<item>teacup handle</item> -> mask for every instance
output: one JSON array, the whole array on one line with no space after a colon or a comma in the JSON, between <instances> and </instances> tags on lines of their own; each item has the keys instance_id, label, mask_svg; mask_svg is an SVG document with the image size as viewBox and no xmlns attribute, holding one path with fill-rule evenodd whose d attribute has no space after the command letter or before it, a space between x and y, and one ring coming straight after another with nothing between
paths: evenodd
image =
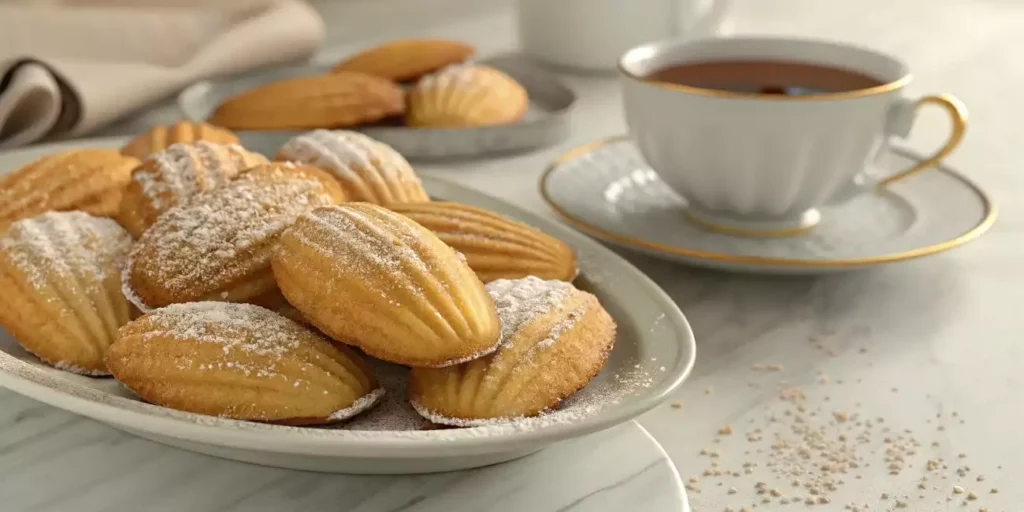
<instances>
[{"instance_id":1,"label":"teacup handle","mask_svg":"<svg viewBox=\"0 0 1024 512\"><path fill-rule=\"evenodd\" d=\"M961 141L967 128L967 110L963 102L951 95L945 94L923 96L915 101L910 100L909 110L904 111L908 114L902 121L903 128L900 135L907 135L915 113L921 107L927 105L936 105L942 107L949 114L952 124L952 130L945 144L931 156L916 163L907 169L896 173L877 182L878 187L885 187L895 182L937 165L955 149Z\"/></svg>"}]
</instances>

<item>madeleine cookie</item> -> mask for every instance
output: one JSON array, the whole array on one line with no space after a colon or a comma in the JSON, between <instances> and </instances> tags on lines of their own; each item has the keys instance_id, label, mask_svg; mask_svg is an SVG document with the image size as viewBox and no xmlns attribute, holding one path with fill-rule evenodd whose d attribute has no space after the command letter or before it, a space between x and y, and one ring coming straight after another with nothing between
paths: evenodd
<instances>
[{"instance_id":1,"label":"madeleine cookie","mask_svg":"<svg viewBox=\"0 0 1024 512\"><path fill-rule=\"evenodd\" d=\"M210 122L220 126L241 130L272 130L330 128L339 128L374 122L390 116L401 114L405 111L404 91L397 84L382 78L360 73L338 72L327 74L290 78L270 83L231 97L219 106L210 118Z\"/></svg>"},{"instance_id":2,"label":"madeleine cookie","mask_svg":"<svg viewBox=\"0 0 1024 512\"><path fill-rule=\"evenodd\" d=\"M517 280L499 280L488 284L487 289L496 304L502 325L503 343L496 353L458 365L442 368L412 368L408 383L409 400L418 412L435 423L460 426L472 426L500 420L534 416L555 407L564 399L586 385L602 368L614 344L616 325L594 296L579 290L567 282L528 277Z\"/></svg>"},{"instance_id":3,"label":"madeleine cookie","mask_svg":"<svg viewBox=\"0 0 1024 512\"><path fill-rule=\"evenodd\" d=\"M408 101L407 125L426 127L480 126L512 123L518 120L525 114L529 102L526 90L510 76L492 67L476 65L455 65L426 76L419 80L409 92Z\"/></svg>"},{"instance_id":4,"label":"madeleine cookie","mask_svg":"<svg viewBox=\"0 0 1024 512\"><path fill-rule=\"evenodd\" d=\"M453 64L461 63L473 55L474 49L471 45L458 41L451 40L423 38L394 40L363 51L338 64L333 71L343 71L358 72L378 76L398 82L405 82Z\"/></svg>"},{"instance_id":5,"label":"madeleine cookie","mask_svg":"<svg viewBox=\"0 0 1024 512\"><path fill-rule=\"evenodd\" d=\"M318 181L331 196L333 200L332 203L337 204L345 201L345 195L344 190L336 178L330 173L316 167L292 162L270 162L272 163L258 165L240 172L236 181L270 182L289 181L297 179Z\"/></svg>"},{"instance_id":6,"label":"madeleine cookie","mask_svg":"<svg viewBox=\"0 0 1024 512\"><path fill-rule=\"evenodd\" d=\"M399 153L389 146L360 133L342 130L317 130L292 138L280 148L275 158L279 160L300 162L329 171L336 177L345 190L348 200L366 202L383 205L396 203L425 202L430 200L420 181L410 164Z\"/></svg>"},{"instance_id":7,"label":"madeleine cookie","mask_svg":"<svg viewBox=\"0 0 1024 512\"><path fill-rule=\"evenodd\" d=\"M297 425L319 424L345 420L374 405L384 395L365 363L351 350L336 346L314 332L273 312L254 305L213 302L200 302L174 305L153 311L122 327L117 342L106 352L107 365L115 378L148 402L183 411L236 419Z\"/></svg>"},{"instance_id":8,"label":"madeleine cookie","mask_svg":"<svg viewBox=\"0 0 1024 512\"><path fill-rule=\"evenodd\" d=\"M279 234L300 215L318 206L333 204L335 199L318 180L292 179L269 182L241 181L198 195L161 215L132 248L124 278L125 295L142 311L171 304L206 300L255 303L273 308L283 303L270 267L270 258Z\"/></svg>"},{"instance_id":9,"label":"madeleine cookie","mask_svg":"<svg viewBox=\"0 0 1024 512\"><path fill-rule=\"evenodd\" d=\"M87 375L107 375L103 359L108 347L116 338L118 328L130 320L130 305L121 292L120 273L132 242L131 236L112 219L95 217L80 211L52 212L14 222L0 240L0 289L4 292L0 305L0 322L25 349L56 368Z\"/></svg>"},{"instance_id":10,"label":"madeleine cookie","mask_svg":"<svg viewBox=\"0 0 1024 512\"><path fill-rule=\"evenodd\" d=\"M570 281L575 278L577 271L575 254L567 244L535 228L481 208L452 202L431 202L427 203L389 205L389 209L406 216L432 231L447 244L465 256L468 264L485 283L499 279L514 279L532 275L540 278Z\"/></svg>"},{"instance_id":11,"label":"madeleine cookie","mask_svg":"<svg viewBox=\"0 0 1024 512\"><path fill-rule=\"evenodd\" d=\"M130 178L132 170L140 163L137 159L124 156L114 149L89 148L64 151L42 157L15 171L0 178L0 232L16 220L35 216L47 211L81 210L99 216L111 216L117 213L123 191Z\"/></svg>"},{"instance_id":12,"label":"madeleine cookie","mask_svg":"<svg viewBox=\"0 0 1024 512\"><path fill-rule=\"evenodd\" d=\"M238 144L240 139L231 131L205 123L198 123L190 121L179 121L171 125L157 125L150 130L137 136L127 143L121 150L122 154L142 159L155 152L163 151L173 144L182 143L190 143L203 140L220 144Z\"/></svg>"},{"instance_id":13,"label":"madeleine cookie","mask_svg":"<svg viewBox=\"0 0 1024 512\"><path fill-rule=\"evenodd\" d=\"M200 141L193 143L172 145L165 150L152 154L144 160L141 166L133 171L122 201L118 220L133 236L138 237L165 211L198 193L214 189L226 184L242 170L269 162L264 156L250 152L237 145L223 145L205 141Z\"/></svg>"},{"instance_id":14,"label":"madeleine cookie","mask_svg":"<svg viewBox=\"0 0 1024 512\"><path fill-rule=\"evenodd\" d=\"M336 340L357 346L370 355L391 362L413 366L446 366L481 356L495 350L500 340L500 328L493 303L478 278L456 253L428 230L405 217L368 203L349 203L344 205L318 208L302 216L280 236L279 246L272 259L273 272L283 294L311 323Z\"/></svg>"}]
</instances>

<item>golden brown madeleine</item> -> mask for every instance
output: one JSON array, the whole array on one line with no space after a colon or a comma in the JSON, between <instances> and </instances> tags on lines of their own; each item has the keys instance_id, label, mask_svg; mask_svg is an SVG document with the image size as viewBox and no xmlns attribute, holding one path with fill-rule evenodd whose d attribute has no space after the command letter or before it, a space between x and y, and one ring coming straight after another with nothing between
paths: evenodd
<instances>
[{"instance_id":1,"label":"golden brown madeleine","mask_svg":"<svg viewBox=\"0 0 1024 512\"><path fill-rule=\"evenodd\" d=\"M425 127L480 126L512 123L519 120L526 112L529 102L526 90L510 76L492 67L476 65L454 65L427 76L419 80L408 93L407 125Z\"/></svg>"},{"instance_id":2,"label":"golden brown madeleine","mask_svg":"<svg viewBox=\"0 0 1024 512\"><path fill-rule=\"evenodd\" d=\"M375 404L383 394L366 364L353 351L334 345L311 330L266 309L253 305L216 302L197 302L170 306L152 311L121 328L118 341L107 351L106 364L116 379L147 401L178 410L237 419L298 425L327 423L347 419Z\"/></svg>"},{"instance_id":3,"label":"golden brown madeleine","mask_svg":"<svg viewBox=\"0 0 1024 512\"><path fill-rule=\"evenodd\" d=\"M275 160L301 162L331 172L344 187L348 201L360 201L383 205L396 203L425 202L430 200L412 166L399 153L389 146L357 132L341 130L317 130L294 137L281 147L276 155Z\"/></svg>"},{"instance_id":4,"label":"golden brown madeleine","mask_svg":"<svg viewBox=\"0 0 1024 512\"><path fill-rule=\"evenodd\" d=\"M35 216L47 211L81 210L99 216L116 216L124 188L130 178L132 169L140 162L134 158L123 156L116 149L90 148L64 151L42 157L7 175L0 177L0 232L16 220Z\"/></svg>"},{"instance_id":5,"label":"golden brown madeleine","mask_svg":"<svg viewBox=\"0 0 1024 512\"><path fill-rule=\"evenodd\" d=\"M291 162L271 162L240 171L236 181L247 181L270 182L285 181L298 179L319 181L323 186L326 192L331 195L333 204L338 204L345 201L344 189L335 177L330 173L313 166Z\"/></svg>"},{"instance_id":6,"label":"golden brown madeleine","mask_svg":"<svg viewBox=\"0 0 1024 512\"><path fill-rule=\"evenodd\" d=\"M198 193L214 189L226 184L242 170L269 162L263 155L250 152L237 145L225 145L204 141L185 144L175 144L163 151L151 154L132 174L123 198L118 220L137 239L165 211Z\"/></svg>"},{"instance_id":7,"label":"golden brown madeleine","mask_svg":"<svg viewBox=\"0 0 1024 512\"><path fill-rule=\"evenodd\" d=\"M333 71L343 71L358 72L378 76L398 82L409 81L452 64L461 63L473 55L475 49L470 45L460 41L430 38L394 40L365 50L338 64Z\"/></svg>"},{"instance_id":8,"label":"golden brown madeleine","mask_svg":"<svg viewBox=\"0 0 1024 512\"><path fill-rule=\"evenodd\" d=\"M426 203L388 205L389 209L406 216L434 232L447 244L465 256L469 265L485 283L499 279L515 279L531 275L545 279L554 279L569 281L575 278L577 271L575 254L567 244L535 228L481 208L453 202L432 202Z\"/></svg>"},{"instance_id":9,"label":"golden brown madeleine","mask_svg":"<svg viewBox=\"0 0 1024 512\"><path fill-rule=\"evenodd\" d=\"M319 180L293 179L269 182L255 181L237 181L221 188L197 195L159 217L154 225L144 233L131 251L124 277L125 295L143 311L170 304L208 300L255 303L275 309L283 302L270 267L270 259L279 234L300 215L318 206L333 204L334 199Z\"/></svg>"},{"instance_id":10,"label":"golden brown madeleine","mask_svg":"<svg viewBox=\"0 0 1024 512\"><path fill-rule=\"evenodd\" d=\"M130 305L121 292L120 279L121 271L132 242L130 235L113 220L75 211L71 212L51 212L14 222L0 240L0 288L4 297L0 302L0 322L25 349L57 368L87 375L107 375L103 357L109 345L115 341L118 328L130 320Z\"/></svg>"},{"instance_id":11,"label":"golden brown madeleine","mask_svg":"<svg viewBox=\"0 0 1024 512\"><path fill-rule=\"evenodd\" d=\"M500 328L493 303L479 280L458 254L429 231L409 219L378 206L365 203L348 203L343 205L318 208L302 216L281 235L272 263L274 274L285 297L314 325L337 341L357 346L372 356L392 362L413 366L444 366L481 356L494 350L499 342Z\"/></svg>"},{"instance_id":12,"label":"golden brown madeleine","mask_svg":"<svg viewBox=\"0 0 1024 512\"><path fill-rule=\"evenodd\" d=\"M121 150L122 154L142 159L155 152L163 151L173 144L182 143L190 143L203 140L220 144L239 144L239 139L232 131L205 123L188 121L179 121L170 125L158 125L146 132L138 135L126 144Z\"/></svg>"},{"instance_id":13,"label":"golden brown madeleine","mask_svg":"<svg viewBox=\"0 0 1024 512\"><path fill-rule=\"evenodd\" d=\"M496 353L463 364L442 368L413 368L409 377L408 388L410 401L420 414L436 423L460 426L470 426L495 420L534 416L552 408L587 384L602 368L614 344L616 324L593 295L579 290L564 281L542 280L532 276L515 280L499 280L488 284L487 289L496 304L502 325L503 343Z\"/></svg>"},{"instance_id":14,"label":"golden brown madeleine","mask_svg":"<svg viewBox=\"0 0 1024 512\"><path fill-rule=\"evenodd\" d=\"M258 87L229 98L217 108L210 119L210 123L238 130L278 130L293 129L338 128L374 122L387 117L405 113L405 95L400 86L386 79L366 74L349 72L338 72L327 74L297 77L280 80Z\"/></svg>"}]
</instances>

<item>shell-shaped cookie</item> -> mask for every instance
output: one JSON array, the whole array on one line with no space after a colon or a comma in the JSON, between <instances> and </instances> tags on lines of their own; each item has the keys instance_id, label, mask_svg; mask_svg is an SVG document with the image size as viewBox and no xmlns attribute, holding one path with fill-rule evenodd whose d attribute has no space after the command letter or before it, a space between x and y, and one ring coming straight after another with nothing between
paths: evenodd
<instances>
[{"instance_id":1,"label":"shell-shaped cookie","mask_svg":"<svg viewBox=\"0 0 1024 512\"><path fill-rule=\"evenodd\" d=\"M133 247L125 270L124 293L143 311L171 304L206 300L255 303L273 308L283 303L270 267L270 259L279 234L300 215L318 206L333 204L334 199L318 180L293 179L269 182L241 181L198 195L161 215Z\"/></svg>"},{"instance_id":2,"label":"shell-shaped cookie","mask_svg":"<svg viewBox=\"0 0 1024 512\"><path fill-rule=\"evenodd\" d=\"M263 164L241 171L237 177L237 181L276 182L283 181L289 181L297 179L318 181L331 196L335 205L346 200L343 187L332 174L319 168L294 162L271 162L267 164Z\"/></svg>"},{"instance_id":3,"label":"shell-shaped cookie","mask_svg":"<svg viewBox=\"0 0 1024 512\"><path fill-rule=\"evenodd\" d=\"M502 325L503 344L495 353L460 365L443 368L413 368L409 375L408 389L411 403L420 414L436 423L463 426L479 425L499 420L533 416L555 407L564 399L586 385L602 368L614 344L616 325L593 295L579 290L567 282L528 277L515 280L499 280L488 284L487 289L496 304Z\"/></svg>"},{"instance_id":4,"label":"shell-shaped cookie","mask_svg":"<svg viewBox=\"0 0 1024 512\"><path fill-rule=\"evenodd\" d=\"M87 375L107 375L103 359L108 346L116 340L118 328L130 320L130 305L121 292L120 274L132 242L130 235L112 219L96 217L79 211L51 212L14 222L0 240L0 288L4 297L0 302L0 322L25 349L57 368Z\"/></svg>"},{"instance_id":5,"label":"shell-shaped cookie","mask_svg":"<svg viewBox=\"0 0 1024 512\"><path fill-rule=\"evenodd\" d=\"M165 150L149 155L138 168L133 171L122 201L118 220L137 239L165 211L198 193L214 189L226 184L244 169L269 162L263 155L250 152L237 145L225 145L204 141L198 141L193 143L172 145Z\"/></svg>"},{"instance_id":6,"label":"shell-shaped cookie","mask_svg":"<svg viewBox=\"0 0 1024 512\"><path fill-rule=\"evenodd\" d=\"M515 279L531 275L546 279L570 281L576 277L577 269L574 251L564 242L537 229L484 209L454 202L431 202L427 203L389 205L389 209L406 216L434 232L447 244L465 256L469 265L485 283L499 279Z\"/></svg>"},{"instance_id":7,"label":"shell-shaped cookie","mask_svg":"<svg viewBox=\"0 0 1024 512\"><path fill-rule=\"evenodd\" d=\"M317 130L294 137L281 147L275 158L279 160L305 163L331 172L343 186L349 201L368 202L383 205L396 203L425 202L430 200L412 166L399 153L389 146L360 133L343 130Z\"/></svg>"},{"instance_id":8,"label":"shell-shaped cookie","mask_svg":"<svg viewBox=\"0 0 1024 512\"><path fill-rule=\"evenodd\" d=\"M372 356L392 362L413 366L444 366L481 356L494 350L499 342L500 327L493 303L478 278L454 251L428 230L409 219L378 206L366 203L348 203L343 205L318 208L302 216L280 236L278 249L272 260L274 274L284 295L311 323L336 340L357 346Z\"/></svg>"},{"instance_id":9,"label":"shell-shaped cookie","mask_svg":"<svg viewBox=\"0 0 1024 512\"><path fill-rule=\"evenodd\" d=\"M346 419L374 405L383 394L366 364L350 349L336 346L311 330L266 309L253 305L216 302L199 302L173 305L150 312L121 328L118 341L107 351L106 363L115 378L148 402L183 411L237 419L298 425L329 423Z\"/></svg>"},{"instance_id":10,"label":"shell-shaped cookie","mask_svg":"<svg viewBox=\"0 0 1024 512\"><path fill-rule=\"evenodd\" d=\"M114 216L118 211L123 191L130 178L132 170L140 163L136 158L123 156L116 149L90 148L64 151L42 157L11 173L0 178L0 232L16 220L35 216L47 211L81 210L99 216Z\"/></svg>"},{"instance_id":11,"label":"shell-shaped cookie","mask_svg":"<svg viewBox=\"0 0 1024 512\"><path fill-rule=\"evenodd\" d=\"M387 117L405 113L405 95L401 87L387 79L361 73L345 72L324 74L289 78L267 84L233 96L221 104L210 118L210 123L238 130L270 130L332 128L339 128L378 121Z\"/></svg>"},{"instance_id":12,"label":"shell-shaped cookie","mask_svg":"<svg viewBox=\"0 0 1024 512\"><path fill-rule=\"evenodd\" d=\"M486 66L465 64L450 66L420 79L409 92L408 101L407 123L412 126L479 126L511 123L520 119L526 112L529 102L525 88L505 73L494 68Z\"/></svg>"},{"instance_id":13,"label":"shell-shaped cookie","mask_svg":"<svg viewBox=\"0 0 1024 512\"><path fill-rule=\"evenodd\" d=\"M398 82L405 82L453 64L461 63L473 55L475 49L470 45L460 41L428 38L394 40L363 51L338 64L333 71L347 71L364 73L389 79Z\"/></svg>"},{"instance_id":14,"label":"shell-shaped cookie","mask_svg":"<svg viewBox=\"0 0 1024 512\"><path fill-rule=\"evenodd\" d=\"M182 143L190 143L198 141L207 141L222 144L236 144L240 142L237 136L229 130L217 127L207 123L187 121L179 121L170 125L158 125L146 132L138 135L126 144L121 150L122 154L142 159L155 152L163 151L173 144Z\"/></svg>"}]
</instances>

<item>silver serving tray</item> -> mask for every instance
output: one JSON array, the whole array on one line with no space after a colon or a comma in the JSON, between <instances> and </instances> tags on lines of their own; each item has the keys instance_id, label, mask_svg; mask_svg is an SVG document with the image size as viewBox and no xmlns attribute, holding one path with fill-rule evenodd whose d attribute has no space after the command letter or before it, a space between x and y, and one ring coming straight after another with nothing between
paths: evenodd
<instances>
[{"instance_id":1,"label":"silver serving tray","mask_svg":"<svg viewBox=\"0 0 1024 512\"><path fill-rule=\"evenodd\" d=\"M511 124L481 127L419 128L399 126L377 126L355 127L359 131L388 144L409 159L434 159L481 156L524 151L555 144L565 139L570 131L569 115L576 100L575 93L552 75L523 58L512 55L496 57L481 62L508 73L525 87L530 97L529 109L522 120ZM307 65L302 66L270 68L225 79L200 81L189 86L178 95L178 104L187 119L204 122L224 100L241 92L272 81L292 77L326 72L329 68L321 66ZM268 131L237 131L245 147L271 154L286 141L305 130Z\"/></svg>"}]
</instances>

